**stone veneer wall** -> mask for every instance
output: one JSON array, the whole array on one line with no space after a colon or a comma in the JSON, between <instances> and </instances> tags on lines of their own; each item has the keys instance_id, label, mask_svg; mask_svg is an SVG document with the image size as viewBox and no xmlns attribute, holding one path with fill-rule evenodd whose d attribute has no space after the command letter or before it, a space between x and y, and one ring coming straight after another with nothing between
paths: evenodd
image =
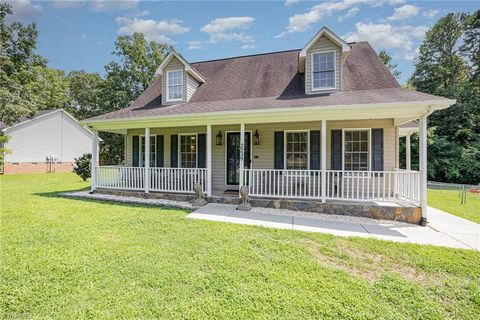
<instances>
[{"instance_id":1,"label":"stone veneer wall","mask_svg":"<svg viewBox=\"0 0 480 320\"><path fill-rule=\"evenodd\" d=\"M422 217L422 211L420 207L406 206L384 206L373 203L364 203L334 202L330 201L323 203L318 201L306 200L272 199L263 199L251 198L250 202L252 206L257 207L280 209L285 209L295 211L304 211L316 213L342 215L379 219L390 220L415 224L420 224ZM143 192L98 189L94 192L117 195L157 199L165 199L179 201L190 201L194 199L194 195L179 194L173 193L160 193L152 192L147 194ZM234 196L218 197L212 197L206 199L211 203L236 204L240 204L240 199Z\"/></svg>"}]
</instances>

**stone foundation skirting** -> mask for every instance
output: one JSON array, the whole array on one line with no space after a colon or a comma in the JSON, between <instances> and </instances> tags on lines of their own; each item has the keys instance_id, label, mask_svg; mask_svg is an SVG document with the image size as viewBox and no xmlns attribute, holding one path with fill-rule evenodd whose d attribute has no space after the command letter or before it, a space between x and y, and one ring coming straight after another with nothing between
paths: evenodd
<instances>
[{"instance_id":1,"label":"stone foundation skirting","mask_svg":"<svg viewBox=\"0 0 480 320\"><path fill-rule=\"evenodd\" d=\"M60 172L73 172L74 162L66 162L58 163L51 165L45 162L8 162L4 164L4 174L10 174L33 173Z\"/></svg>"},{"instance_id":2,"label":"stone foundation skirting","mask_svg":"<svg viewBox=\"0 0 480 320\"><path fill-rule=\"evenodd\" d=\"M414 224L420 224L422 217L422 211L420 207L409 206L405 206L397 204L388 205L384 205L368 202L339 202L328 201L325 203L318 201L308 200L273 199L255 198L250 198L250 204L254 207L258 207L309 212L323 214L328 214L343 215L396 221ZM105 189L98 189L94 192L113 195L151 199L163 199L177 201L191 201L196 197L192 194L166 193L162 193L154 192L146 193L139 191L129 191ZM216 196L207 198L208 203L236 204L240 204L240 199L234 196Z\"/></svg>"}]
</instances>

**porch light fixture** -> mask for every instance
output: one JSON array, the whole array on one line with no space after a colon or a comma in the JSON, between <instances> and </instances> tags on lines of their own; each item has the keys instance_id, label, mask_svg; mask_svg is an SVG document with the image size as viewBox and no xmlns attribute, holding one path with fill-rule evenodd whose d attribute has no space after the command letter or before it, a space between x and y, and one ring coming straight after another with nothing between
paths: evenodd
<instances>
[{"instance_id":1,"label":"porch light fixture","mask_svg":"<svg viewBox=\"0 0 480 320\"><path fill-rule=\"evenodd\" d=\"M254 145L259 145L260 143L260 138L259 133L257 128L253 136L254 138Z\"/></svg>"},{"instance_id":2,"label":"porch light fixture","mask_svg":"<svg viewBox=\"0 0 480 320\"><path fill-rule=\"evenodd\" d=\"M223 137L221 131L219 130L217 135L216 136L216 145L220 146L221 145L223 144Z\"/></svg>"}]
</instances>

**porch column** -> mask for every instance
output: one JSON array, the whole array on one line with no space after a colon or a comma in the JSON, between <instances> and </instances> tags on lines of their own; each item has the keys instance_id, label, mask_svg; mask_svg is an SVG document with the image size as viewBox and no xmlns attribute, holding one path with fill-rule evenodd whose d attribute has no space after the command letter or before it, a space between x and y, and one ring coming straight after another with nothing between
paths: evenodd
<instances>
[{"instance_id":1,"label":"porch column","mask_svg":"<svg viewBox=\"0 0 480 320\"><path fill-rule=\"evenodd\" d=\"M207 170L207 196L211 198L212 192L212 136L211 131L212 133L212 128L211 124L207 124L207 135L206 139L207 139L206 151L207 165L206 164Z\"/></svg>"},{"instance_id":2,"label":"porch column","mask_svg":"<svg viewBox=\"0 0 480 320\"><path fill-rule=\"evenodd\" d=\"M427 218L427 115L425 114L419 118L419 157L420 179L420 202L422 210L422 223L426 222Z\"/></svg>"},{"instance_id":3,"label":"porch column","mask_svg":"<svg viewBox=\"0 0 480 320\"><path fill-rule=\"evenodd\" d=\"M91 186L90 193L93 193L96 188L96 181L97 171L96 169L98 161L98 131L94 129L92 131L93 135L92 140L92 148L91 169Z\"/></svg>"},{"instance_id":4,"label":"porch column","mask_svg":"<svg viewBox=\"0 0 480 320\"><path fill-rule=\"evenodd\" d=\"M399 130L399 126L395 126L395 168L398 169L400 168L399 157L399 151L400 145L399 141L400 137Z\"/></svg>"},{"instance_id":5,"label":"porch column","mask_svg":"<svg viewBox=\"0 0 480 320\"><path fill-rule=\"evenodd\" d=\"M411 145L410 141L411 135L410 133L406 135L406 170L411 170Z\"/></svg>"},{"instance_id":6,"label":"porch column","mask_svg":"<svg viewBox=\"0 0 480 320\"><path fill-rule=\"evenodd\" d=\"M144 139L145 137L145 145L144 166L144 185L145 193L149 192L149 176L150 158L150 129L148 126L145 130Z\"/></svg>"},{"instance_id":7,"label":"porch column","mask_svg":"<svg viewBox=\"0 0 480 320\"><path fill-rule=\"evenodd\" d=\"M326 156L326 149L327 151L326 144L327 139L326 137L327 133L326 126L326 120L322 120L321 123L321 200L322 202L326 202L326 178L327 171L326 173L327 168L326 161L327 157Z\"/></svg>"},{"instance_id":8,"label":"porch column","mask_svg":"<svg viewBox=\"0 0 480 320\"><path fill-rule=\"evenodd\" d=\"M240 154L240 162L239 167L240 165L239 172L240 175L239 180L239 191L242 186L243 186L244 182L244 150L245 130L245 124L241 122L240 129L240 146L239 150ZM240 196L241 198L240 193L239 193L239 198Z\"/></svg>"}]
</instances>

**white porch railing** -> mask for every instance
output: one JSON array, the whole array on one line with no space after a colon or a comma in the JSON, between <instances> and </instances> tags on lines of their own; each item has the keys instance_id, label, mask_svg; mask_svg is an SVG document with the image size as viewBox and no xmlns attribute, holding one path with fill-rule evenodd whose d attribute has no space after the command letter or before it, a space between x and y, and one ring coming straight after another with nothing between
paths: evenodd
<instances>
[{"instance_id":1,"label":"white porch railing","mask_svg":"<svg viewBox=\"0 0 480 320\"><path fill-rule=\"evenodd\" d=\"M352 171L326 170L325 198L335 200L372 201L392 201L399 200L418 205L420 201L419 172L413 171ZM321 177L323 172L319 170L285 170L263 169L245 169L245 183L249 188L249 195L255 197L321 199L322 195Z\"/></svg>"},{"instance_id":2,"label":"white porch railing","mask_svg":"<svg viewBox=\"0 0 480 320\"><path fill-rule=\"evenodd\" d=\"M207 169L203 168L165 168L153 167L148 169L149 185L149 190L153 191L187 193L193 193L193 185L197 182L201 184L205 194L207 190ZM145 178L145 167L104 166L96 166L96 187L101 188L131 190L144 190L145 186L144 182Z\"/></svg>"},{"instance_id":3,"label":"white porch railing","mask_svg":"<svg viewBox=\"0 0 480 320\"><path fill-rule=\"evenodd\" d=\"M265 169L244 169L245 176L244 180L249 189L249 195L253 196L266 197L301 198L321 198L321 170L287 170Z\"/></svg>"}]
</instances>

